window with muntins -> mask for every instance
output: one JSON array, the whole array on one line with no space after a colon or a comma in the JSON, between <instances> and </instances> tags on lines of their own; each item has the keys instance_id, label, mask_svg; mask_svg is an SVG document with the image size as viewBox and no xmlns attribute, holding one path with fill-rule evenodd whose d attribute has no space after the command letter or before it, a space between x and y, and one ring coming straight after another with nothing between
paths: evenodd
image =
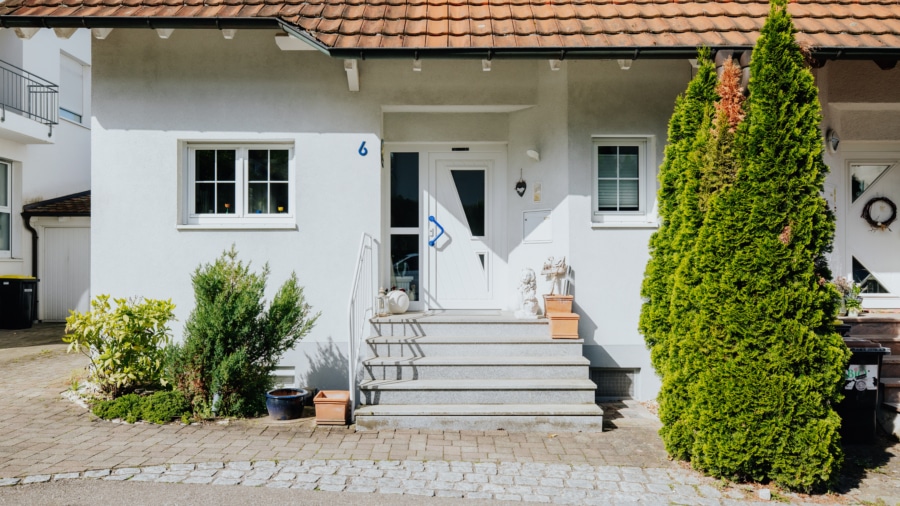
<instances>
[{"instance_id":1,"label":"window with muntins","mask_svg":"<svg viewBox=\"0 0 900 506\"><path fill-rule=\"evenodd\" d=\"M83 123L84 112L84 96L85 88L84 84L85 68L80 62L65 54L60 54L60 76L59 99L59 115L63 118L78 123Z\"/></svg>"},{"instance_id":2,"label":"window with muntins","mask_svg":"<svg viewBox=\"0 0 900 506\"><path fill-rule=\"evenodd\" d=\"M609 221L602 218L642 214L646 212L648 190L647 185L647 139L595 139L593 145L593 189L592 193L593 215L595 221Z\"/></svg>"},{"instance_id":3,"label":"window with muntins","mask_svg":"<svg viewBox=\"0 0 900 506\"><path fill-rule=\"evenodd\" d=\"M187 193L187 224L237 224L286 223L292 221L294 214L294 182L293 149L285 145L193 145L188 148Z\"/></svg>"},{"instance_id":4,"label":"window with muntins","mask_svg":"<svg viewBox=\"0 0 900 506\"><path fill-rule=\"evenodd\" d=\"M0 161L0 258L9 258L11 255L11 219L12 215L11 176L11 165L6 162Z\"/></svg>"}]
</instances>

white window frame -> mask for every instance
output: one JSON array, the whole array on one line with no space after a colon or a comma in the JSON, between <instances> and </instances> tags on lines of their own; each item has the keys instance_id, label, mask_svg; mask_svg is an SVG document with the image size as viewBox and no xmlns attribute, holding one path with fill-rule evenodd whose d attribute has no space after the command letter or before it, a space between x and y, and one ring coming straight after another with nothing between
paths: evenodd
<instances>
[{"instance_id":1,"label":"white window frame","mask_svg":"<svg viewBox=\"0 0 900 506\"><path fill-rule=\"evenodd\" d=\"M611 227L654 227L658 226L656 216L650 212L650 206L656 193L655 188L655 178L651 177L650 168L656 166L651 159L654 155L655 144L653 136L593 136L591 146L591 162L592 168L590 186L591 190L591 214L592 226L596 228ZM627 211L609 210L599 211L598 207L597 182L599 178L598 155L598 148L604 146L633 146L638 148L638 210Z\"/></svg>"},{"instance_id":2,"label":"white window frame","mask_svg":"<svg viewBox=\"0 0 900 506\"><path fill-rule=\"evenodd\" d=\"M296 171L293 144L287 143L221 142L223 143L188 143L185 150L184 199L184 213L182 225L214 228L219 227L235 227L239 228L296 227ZM199 214L195 212L195 191L196 187L195 154L199 150L235 150L235 214ZM250 150L288 150L288 210L284 213L273 213L258 214L248 212L247 207L249 196L249 170L248 159Z\"/></svg>"},{"instance_id":3,"label":"white window frame","mask_svg":"<svg viewBox=\"0 0 900 506\"><path fill-rule=\"evenodd\" d=\"M90 114L90 66L79 59L68 53L60 51L60 83L59 118L78 125L88 126ZM65 92L63 88L70 84L65 77L66 71L64 67L67 59L76 65L81 67L81 71L80 75L81 83L80 112L67 109L63 105L62 94Z\"/></svg>"},{"instance_id":4,"label":"white window frame","mask_svg":"<svg viewBox=\"0 0 900 506\"><path fill-rule=\"evenodd\" d=\"M0 259L7 259L11 258L12 248L12 229L13 225L12 202L12 172L13 168L12 163L5 160L0 159L0 164L6 166L6 179L5 183L6 189L6 206L0 205L0 213L7 214L9 215L9 237L7 238L9 243L9 249L4 250L0 249Z\"/></svg>"}]
</instances>

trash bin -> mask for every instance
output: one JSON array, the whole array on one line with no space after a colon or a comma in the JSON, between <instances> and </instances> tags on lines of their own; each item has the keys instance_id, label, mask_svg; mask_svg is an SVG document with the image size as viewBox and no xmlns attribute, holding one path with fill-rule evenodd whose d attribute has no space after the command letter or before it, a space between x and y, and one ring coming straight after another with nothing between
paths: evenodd
<instances>
[{"instance_id":1,"label":"trash bin","mask_svg":"<svg viewBox=\"0 0 900 506\"><path fill-rule=\"evenodd\" d=\"M876 412L881 401L879 384L881 366L884 355L890 354L890 350L877 343L862 339L844 338L844 342L852 353L844 378L842 389L844 397L836 409L842 420L841 433L843 440L851 442L870 442L874 440L877 426Z\"/></svg>"},{"instance_id":2,"label":"trash bin","mask_svg":"<svg viewBox=\"0 0 900 506\"><path fill-rule=\"evenodd\" d=\"M14 276L0 276L0 329L19 329L30 328L36 317L35 311L36 307L37 279L32 277Z\"/></svg>"}]
</instances>

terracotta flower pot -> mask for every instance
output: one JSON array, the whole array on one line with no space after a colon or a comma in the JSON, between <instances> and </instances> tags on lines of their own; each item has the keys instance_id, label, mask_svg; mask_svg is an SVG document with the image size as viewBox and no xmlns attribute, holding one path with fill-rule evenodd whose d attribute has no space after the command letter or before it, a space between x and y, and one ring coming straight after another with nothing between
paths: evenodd
<instances>
[{"instance_id":1,"label":"terracotta flower pot","mask_svg":"<svg viewBox=\"0 0 900 506\"><path fill-rule=\"evenodd\" d=\"M551 313L572 313L573 295L560 295L544 294L545 308L545 315L549 315Z\"/></svg>"},{"instance_id":2,"label":"terracotta flower pot","mask_svg":"<svg viewBox=\"0 0 900 506\"><path fill-rule=\"evenodd\" d=\"M550 322L551 338L556 339L579 339L578 329L579 315L574 313L566 313L552 312L548 314Z\"/></svg>"},{"instance_id":3,"label":"terracotta flower pot","mask_svg":"<svg viewBox=\"0 0 900 506\"><path fill-rule=\"evenodd\" d=\"M322 390L314 398L317 425L347 425L349 417L349 391Z\"/></svg>"}]
</instances>

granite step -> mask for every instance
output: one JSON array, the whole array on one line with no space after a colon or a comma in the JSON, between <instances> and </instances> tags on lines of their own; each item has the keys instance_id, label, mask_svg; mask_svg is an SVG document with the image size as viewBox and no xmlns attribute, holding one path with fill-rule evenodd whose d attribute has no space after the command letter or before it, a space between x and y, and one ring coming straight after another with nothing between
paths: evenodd
<instances>
[{"instance_id":1,"label":"granite step","mask_svg":"<svg viewBox=\"0 0 900 506\"><path fill-rule=\"evenodd\" d=\"M881 378L900 378L900 355L892 355L883 356L883 358L880 373Z\"/></svg>"},{"instance_id":2,"label":"granite step","mask_svg":"<svg viewBox=\"0 0 900 506\"><path fill-rule=\"evenodd\" d=\"M485 312L481 314L459 314L452 312L437 312L431 311L426 313L408 313L370 319L373 337L393 336L398 337L415 337L419 336L446 337L549 337L549 319L525 320L517 319L507 312Z\"/></svg>"},{"instance_id":3,"label":"granite step","mask_svg":"<svg viewBox=\"0 0 900 506\"><path fill-rule=\"evenodd\" d=\"M379 380L448 380L477 378L487 381L498 379L583 379L589 376L590 361L580 356L493 356L485 354L477 356L374 357L364 361L364 368L368 379Z\"/></svg>"},{"instance_id":4,"label":"granite step","mask_svg":"<svg viewBox=\"0 0 900 506\"><path fill-rule=\"evenodd\" d=\"M884 388L883 403L890 404L900 404L900 378L882 377L880 381Z\"/></svg>"},{"instance_id":5,"label":"granite step","mask_svg":"<svg viewBox=\"0 0 900 506\"><path fill-rule=\"evenodd\" d=\"M543 404L547 403L562 404L585 404L594 402L596 384L587 379L469 379L433 380L372 380L363 382L360 386L361 403L367 405L456 404Z\"/></svg>"},{"instance_id":6,"label":"granite step","mask_svg":"<svg viewBox=\"0 0 900 506\"><path fill-rule=\"evenodd\" d=\"M484 336L480 335L464 336L445 336L441 337L427 336L404 337L398 336L373 337L366 339L369 349L373 356L410 357L435 356L470 356L475 351L482 356L582 356L583 339L551 339L549 335L527 337L517 336Z\"/></svg>"},{"instance_id":7,"label":"granite step","mask_svg":"<svg viewBox=\"0 0 900 506\"><path fill-rule=\"evenodd\" d=\"M363 406L356 411L356 426L358 431L373 431L404 428L415 429L459 430L508 430L528 432L567 431L591 431L598 432L602 430L603 410L594 403L576 404L550 404L528 403L524 404L431 404Z\"/></svg>"}]
</instances>

